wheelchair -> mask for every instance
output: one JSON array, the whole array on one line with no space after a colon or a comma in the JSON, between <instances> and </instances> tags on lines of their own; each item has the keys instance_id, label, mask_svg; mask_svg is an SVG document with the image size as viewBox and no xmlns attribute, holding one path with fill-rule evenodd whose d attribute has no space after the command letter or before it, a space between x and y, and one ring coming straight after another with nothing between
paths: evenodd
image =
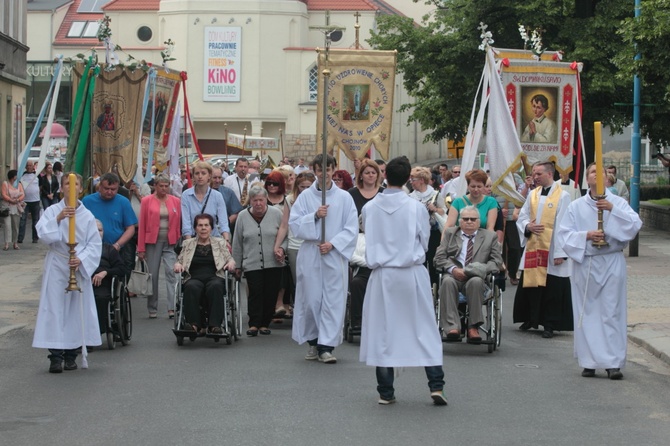
<instances>
[{"instance_id":1,"label":"wheelchair","mask_svg":"<svg viewBox=\"0 0 670 446\"><path fill-rule=\"evenodd\" d=\"M492 273L487 275L485 280L486 284L486 290L483 302L485 309L484 324L478 327L479 331L485 335L482 339L481 344L486 345L488 353L492 353L500 346L501 340L502 318L502 293L504 285L504 273ZM441 302L439 298L439 286L433 286L435 309L435 314L436 320L440 334L444 342L461 342L469 325L468 321L469 317L469 311L465 296L459 292L459 303L458 308L461 321L461 338L457 341L446 341L440 322L441 308ZM441 287L444 272L439 275L439 283Z\"/></svg>"},{"instance_id":2,"label":"wheelchair","mask_svg":"<svg viewBox=\"0 0 670 446\"><path fill-rule=\"evenodd\" d=\"M233 340L238 341L241 335L240 329L242 322L242 316L240 310L240 301L239 280L233 275L226 271L225 276L225 295L221 297L224 301L224 309L223 320L221 324L222 333L211 333L207 330L202 330L195 332L192 330L186 330L184 326L186 322L183 307L183 278L181 275L179 281L176 285L175 294L176 298L175 307L175 313L173 333L175 334L178 346L183 346L185 338L189 338L191 342L200 337L210 338L218 343L221 339L225 339L227 345L231 345ZM201 307L201 312L204 316L205 321L207 318L206 309Z\"/></svg>"},{"instance_id":3,"label":"wheelchair","mask_svg":"<svg viewBox=\"0 0 670 446\"><path fill-rule=\"evenodd\" d=\"M361 329L360 320L358 325L354 324L352 312L352 284L354 283L354 279L358 279L357 284L358 287L362 287L363 294L371 273L371 269L359 267L351 268L350 266L346 306L343 332L343 336L349 343L353 343L356 336L361 336ZM360 311L362 318L362 307Z\"/></svg>"},{"instance_id":4,"label":"wheelchair","mask_svg":"<svg viewBox=\"0 0 670 446\"><path fill-rule=\"evenodd\" d=\"M108 350L114 350L118 341L124 346L128 345L132 335L132 309L129 295L126 288L126 284L124 279L114 276L112 279L112 293L107 308L108 320L106 334Z\"/></svg>"}]
</instances>

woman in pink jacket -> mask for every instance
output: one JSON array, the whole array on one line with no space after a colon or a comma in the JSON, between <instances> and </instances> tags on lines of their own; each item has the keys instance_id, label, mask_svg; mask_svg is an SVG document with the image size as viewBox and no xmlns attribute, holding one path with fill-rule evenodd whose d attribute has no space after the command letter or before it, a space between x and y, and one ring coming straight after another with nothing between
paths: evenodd
<instances>
[{"instance_id":1,"label":"woman in pink jacket","mask_svg":"<svg viewBox=\"0 0 670 446\"><path fill-rule=\"evenodd\" d=\"M158 283L161 259L163 263L167 289L168 317L174 318L175 292L175 286L177 282L177 277L173 271L173 266L177 259L174 248L181 234L181 207L179 198L169 194L170 186L170 177L164 174L160 174L155 177L155 193L142 199L140 211L137 253L140 260L146 260L152 277L153 294L147 297L147 306L150 318L156 319L158 311Z\"/></svg>"}]
</instances>

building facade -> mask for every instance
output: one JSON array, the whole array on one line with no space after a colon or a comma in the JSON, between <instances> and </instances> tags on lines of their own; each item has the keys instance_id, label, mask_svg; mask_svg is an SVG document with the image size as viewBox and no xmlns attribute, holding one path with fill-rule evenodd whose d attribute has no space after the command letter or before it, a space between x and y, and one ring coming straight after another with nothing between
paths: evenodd
<instances>
[{"instance_id":1,"label":"building facade","mask_svg":"<svg viewBox=\"0 0 670 446\"><path fill-rule=\"evenodd\" d=\"M48 63L60 53L69 58L79 54L88 55L93 48L104 61L104 50L95 37L97 20L106 14L111 20L112 42L124 49L117 53L123 63L129 56L161 64L161 52L169 38L175 43L169 68L188 72L187 93L190 111L201 149L207 153L222 153L225 129L233 133L279 138L281 130L286 156L310 158L321 149L316 140L317 90L316 48L324 46L324 33L309 28L329 24L346 28L341 39L332 43L331 49L347 49L355 47L355 26L357 18L360 25L359 43L364 48L380 14L404 14L395 7L402 3L409 9L417 6L412 2L396 2L395 6L379 0L113 0L101 6L93 0L34 0L49 7L30 9L29 25L51 30L47 33L29 33L29 65L35 74L48 77ZM425 133L415 124L407 125L408 114L395 111L389 156L406 155L413 161L446 157L446 144L423 143ZM219 78L208 75L211 61L208 49L225 50L234 49L236 53L235 81L226 94L218 95L216 84ZM402 79L397 77L394 109L411 100L402 87ZM215 76L227 76L226 66ZM37 112L41 105L35 95ZM43 82L46 78L34 79Z\"/></svg>"},{"instance_id":2,"label":"building facade","mask_svg":"<svg viewBox=\"0 0 670 446\"><path fill-rule=\"evenodd\" d=\"M5 180L7 171L16 168L16 159L25 144L25 126L24 113L26 105L26 88L30 85L27 80L26 69L27 54L29 49L26 44L27 30L27 0L0 0L0 174Z\"/></svg>"}]
</instances>

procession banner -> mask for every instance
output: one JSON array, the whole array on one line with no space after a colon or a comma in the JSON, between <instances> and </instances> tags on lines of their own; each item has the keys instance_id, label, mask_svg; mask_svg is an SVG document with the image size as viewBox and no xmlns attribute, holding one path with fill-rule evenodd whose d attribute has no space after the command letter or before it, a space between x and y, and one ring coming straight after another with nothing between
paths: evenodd
<instances>
[{"instance_id":1,"label":"procession banner","mask_svg":"<svg viewBox=\"0 0 670 446\"><path fill-rule=\"evenodd\" d=\"M255 137L236 134L229 133L227 140L228 147L230 147L247 150L280 151L279 138L261 137Z\"/></svg>"},{"instance_id":2,"label":"procession banner","mask_svg":"<svg viewBox=\"0 0 670 446\"><path fill-rule=\"evenodd\" d=\"M168 71L161 68L156 68L155 88L151 87L149 101L142 128L142 135L141 142L144 161L148 160L151 141L151 120L154 119L154 134L153 140L154 148L152 159L158 170L163 170L169 158L167 150L173 119L178 101L181 73L173 70Z\"/></svg>"},{"instance_id":3,"label":"procession banner","mask_svg":"<svg viewBox=\"0 0 670 446\"><path fill-rule=\"evenodd\" d=\"M558 53L544 53L541 60L534 60L529 51L515 50L496 50L495 54L500 63L502 84L505 90L505 97L520 140L522 149L531 164L538 161L554 161L559 172L567 173L572 170L572 165L576 103L578 91L578 75L577 64L559 62Z\"/></svg>"},{"instance_id":4,"label":"procession banner","mask_svg":"<svg viewBox=\"0 0 670 446\"><path fill-rule=\"evenodd\" d=\"M383 159L388 159L393 109L393 99L396 59L396 51L346 50L329 50L328 65L330 72L328 90L328 97L324 99L324 78L321 73L325 67L325 51L320 49L318 57L318 76L317 141L322 141L324 117L327 124L327 148L329 152L337 153L336 147L341 150L350 160L363 158L373 147ZM323 116L323 100L327 101L326 117Z\"/></svg>"},{"instance_id":5,"label":"procession banner","mask_svg":"<svg viewBox=\"0 0 670 446\"><path fill-rule=\"evenodd\" d=\"M145 121L142 122L142 103L147 75L143 70L132 70L122 67L106 68L102 67L99 74L92 97L90 117L92 159L99 173L116 172L124 182L133 178L137 168L138 143L141 134L143 158L147 157L151 133L151 120L155 120L154 151L154 158L158 167L164 166L167 161L166 148L181 78L179 72L169 72L157 67L156 86L151 95ZM76 91L84 69L83 63L74 67L73 91Z\"/></svg>"}]
</instances>

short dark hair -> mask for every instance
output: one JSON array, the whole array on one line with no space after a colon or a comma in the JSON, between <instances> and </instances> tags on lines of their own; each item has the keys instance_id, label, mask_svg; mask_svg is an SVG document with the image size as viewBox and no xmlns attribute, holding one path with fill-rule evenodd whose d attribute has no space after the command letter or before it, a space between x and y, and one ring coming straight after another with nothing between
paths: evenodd
<instances>
[{"instance_id":1,"label":"short dark hair","mask_svg":"<svg viewBox=\"0 0 670 446\"><path fill-rule=\"evenodd\" d=\"M239 157L235 162L235 167L237 167L239 162L249 162L247 158L245 157Z\"/></svg>"},{"instance_id":2,"label":"short dark hair","mask_svg":"<svg viewBox=\"0 0 670 446\"><path fill-rule=\"evenodd\" d=\"M105 182L109 185L120 184L120 180L119 176L112 172L108 172L108 173L103 174L100 179L100 183Z\"/></svg>"},{"instance_id":3,"label":"short dark hair","mask_svg":"<svg viewBox=\"0 0 670 446\"><path fill-rule=\"evenodd\" d=\"M63 168L63 166L61 162L60 161L56 161L53 165L53 169L54 171L58 171L62 172Z\"/></svg>"},{"instance_id":4,"label":"short dark hair","mask_svg":"<svg viewBox=\"0 0 670 446\"><path fill-rule=\"evenodd\" d=\"M211 229L212 228L214 228L214 219L211 214L203 213L199 214L194 217L193 228L197 227L197 222L200 220L206 219L209 221Z\"/></svg>"},{"instance_id":5,"label":"short dark hair","mask_svg":"<svg viewBox=\"0 0 670 446\"><path fill-rule=\"evenodd\" d=\"M7 179L10 181L16 177L18 173L16 169L12 169L7 172Z\"/></svg>"},{"instance_id":6,"label":"short dark hair","mask_svg":"<svg viewBox=\"0 0 670 446\"><path fill-rule=\"evenodd\" d=\"M323 154L317 154L313 159L310 165L313 171L317 165L323 169L324 167L323 158ZM331 166L334 170L337 166L337 162L335 158L331 155L327 155L326 160L326 164L325 168Z\"/></svg>"},{"instance_id":7,"label":"short dark hair","mask_svg":"<svg viewBox=\"0 0 670 446\"><path fill-rule=\"evenodd\" d=\"M390 160L387 164L386 169L386 176L387 182L390 186L399 187L403 186L409 179L411 171L411 164L409 160L406 156L400 156Z\"/></svg>"},{"instance_id":8,"label":"short dark hair","mask_svg":"<svg viewBox=\"0 0 670 446\"><path fill-rule=\"evenodd\" d=\"M553 175L556 169L555 168L555 164L551 161L545 161L541 162L537 162L533 164L533 167L539 166L543 166L545 169L545 171L549 172Z\"/></svg>"},{"instance_id":9,"label":"short dark hair","mask_svg":"<svg viewBox=\"0 0 670 446\"><path fill-rule=\"evenodd\" d=\"M617 167L615 165L611 165L606 167L606 170L610 170L610 169L614 171L614 174L618 173L617 172Z\"/></svg>"},{"instance_id":10,"label":"short dark hair","mask_svg":"<svg viewBox=\"0 0 670 446\"><path fill-rule=\"evenodd\" d=\"M374 160L378 166L386 165L386 162L382 159L376 159Z\"/></svg>"},{"instance_id":11,"label":"short dark hair","mask_svg":"<svg viewBox=\"0 0 670 446\"><path fill-rule=\"evenodd\" d=\"M537 102L541 103L546 112L549 108L548 100L546 96L542 94L535 94L531 99L531 105L533 102Z\"/></svg>"}]
</instances>

